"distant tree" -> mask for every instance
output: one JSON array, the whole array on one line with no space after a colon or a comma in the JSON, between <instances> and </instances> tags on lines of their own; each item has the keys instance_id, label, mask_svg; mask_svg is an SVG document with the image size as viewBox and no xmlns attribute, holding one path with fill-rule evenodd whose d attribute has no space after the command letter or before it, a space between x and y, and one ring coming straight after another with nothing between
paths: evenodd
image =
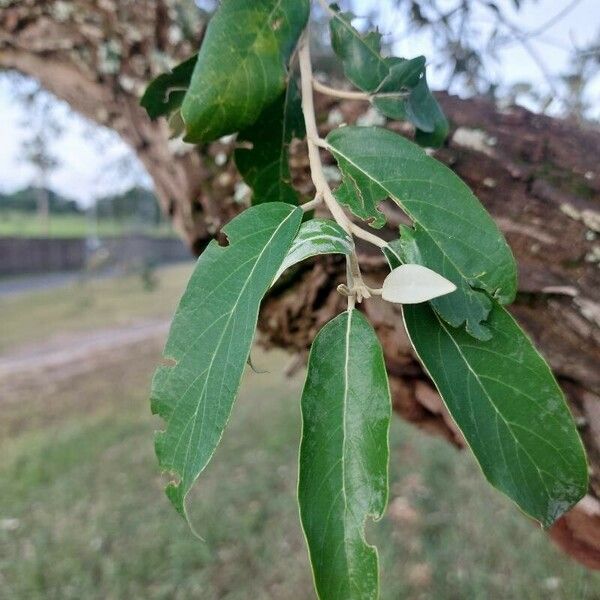
<instances>
[{"instance_id":1,"label":"distant tree","mask_svg":"<svg viewBox=\"0 0 600 600\"><path fill-rule=\"evenodd\" d=\"M83 214L83 210L76 201L62 196L52 190L46 188L29 187L7 194L0 194L0 212L9 212L34 213L39 210L39 198L43 195L47 200L48 211L50 215L67 214Z\"/></svg>"},{"instance_id":2,"label":"distant tree","mask_svg":"<svg viewBox=\"0 0 600 600\"><path fill-rule=\"evenodd\" d=\"M23 98L28 116L27 129L27 137L22 146L24 158L34 167L34 191L36 195L38 216L46 233L49 233L50 221L50 197L48 191L49 176L60 164L56 154L52 151L51 142L60 134L61 126L49 115L48 106L53 100L48 94L40 94L38 86L34 86Z\"/></svg>"},{"instance_id":3,"label":"distant tree","mask_svg":"<svg viewBox=\"0 0 600 600\"><path fill-rule=\"evenodd\" d=\"M96 214L98 219L112 219L123 222L153 225L157 225L161 223L163 219L157 198L153 192L147 189L139 187L135 187L122 193L99 198L96 202Z\"/></svg>"},{"instance_id":4,"label":"distant tree","mask_svg":"<svg viewBox=\"0 0 600 600\"><path fill-rule=\"evenodd\" d=\"M600 52L597 43L586 47L578 47L573 40L568 45L557 42L547 35L548 30L563 19L580 4L580 0L571 0L560 3L546 3L549 9L547 17L533 28L526 28L510 14L509 7L518 11L529 5L535 4L535 0L513 0L506 2L491 0L455 0L448 2L437 0L392 0L388 3L376 3L369 17L386 25L381 16L390 14L390 5L394 5L405 26L402 32L418 32L428 35L436 49L431 65L438 68L447 76L445 87L448 91L487 96L499 100L503 99L526 100L542 112L551 107L555 111L584 121L589 113L589 104L583 100L600 72ZM498 69L501 50L519 45L544 81L543 89L526 81L513 84L507 82L502 70ZM572 66L568 73L562 73L548 61L540 49L544 44L559 49L569 58ZM391 44L399 36L391 35L387 38Z\"/></svg>"}]
</instances>

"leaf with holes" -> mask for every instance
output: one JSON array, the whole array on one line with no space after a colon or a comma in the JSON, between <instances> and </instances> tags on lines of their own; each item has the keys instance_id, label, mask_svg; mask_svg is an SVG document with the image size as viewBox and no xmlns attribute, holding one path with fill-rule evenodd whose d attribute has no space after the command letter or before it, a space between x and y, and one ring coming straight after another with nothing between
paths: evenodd
<instances>
[{"instance_id":1,"label":"leaf with holes","mask_svg":"<svg viewBox=\"0 0 600 600\"><path fill-rule=\"evenodd\" d=\"M385 509L388 492L388 464L389 454L388 435L391 413L391 403L386 371L381 347L373 329L362 314L354 310L342 314L327 324L316 337L311 350L307 377L302 397L303 428L300 455L298 491L302 524L307 540L317 590L320 598L329 600L376 599L378 595L378 561L376 549L366 543L364 528L367 517L380 519Z\"/></svg>"},{"instance_id":2,"label":"leaf with holes","mask_svg":"<svg viewBox=\"0 0 600 600\"><path fill-rule=\"evenodd\" d=\"M480 325L489 311L489 300L483 293L477 294L471 290L483 290L503 303L509 303L514 299L516 291L516 266L512 253L496 224L466 185L449 169L425 153L421 148L395 133L379 128L345 127L330 133L327 142L340 167L344 180L336 195L357 217L373 219L376 225L386 220L377 205L388 196L413 220L415 230L410 239L405 239L402 261L419 263L439 273L456 285L459 290L434 304L442 317L455 327L467 321L470 333L486 336Z\"/></svg>"},{"instance_id":3,"label":"leaf with holes","mask_svg":"<svg viewBox=\"0 0 600 600\"><path fill-rule=\"evenodd\" d=\"M255 123L265 108L277 100L284 90L287 82L287 62L308 19L310 4L309 0L224 0L208 25L189 88L184 99L181 113L187 129L186 141L195 143L209 141L244 129Z\"/></svg>"},{"instance_id":4,"label":"leaf with holes","mask_svg":"<svg viewBox=\"0 0 600 600\"><path fill-rule=\"evenodd\" d=\"M239 134L237 140L240 147L235 152L235 160L237 168L245 181L253 190L253 204L277 201L298 205L299 195L292 185L289 164L289 146L293 138L304 138L305 131L300 99L296 83L292 79L285 91L277 101L265 109L255 124Z\"/></svg>"},{"instance_id":5,"label":"leaf with holes","mask_svg":"<svg viewBox=\"0 0 600 600\"><path fill-rule=\"evenodd\" d=\"M228 247L220 247L216 241L211 242L200 258L173 320L164 354L165 360L172 364L160 366L154 376L151 396L153 413L160 415L166 422L166 430L158 433L156 439L156 451L161 468L172 473L179 479L168 485L166 492L176 509L187 518L184 501L193 483L209 461L219 442L229 417L249 355L257 321L259 305L290 248L304 215L300 209L281 203L270 203L250 208L232 221L223 230L229 241Z\"/></svg>"},{"instance_id":6,"label":"leaf with holes","mask_svg":"<svg viewBox=\"0 0 600 600\"><path fill-rule=\"evenodd\" d=\"M311 219L301 225L300 229L284 261L274 279L275 281L289 268L314 256L329 254L338 254L349 255L355 247L351 238L338 224L331 220L325 219Z\"/></svg>"}]
</instances>

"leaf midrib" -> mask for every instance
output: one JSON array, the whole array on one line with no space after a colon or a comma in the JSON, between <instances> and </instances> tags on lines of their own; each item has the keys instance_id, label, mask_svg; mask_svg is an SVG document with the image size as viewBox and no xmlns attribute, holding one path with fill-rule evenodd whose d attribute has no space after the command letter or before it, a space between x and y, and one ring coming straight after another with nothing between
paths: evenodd
<instances>
[{"instance_id":1,"label":"leaf midrib","mask_svg":"<svg viewBox=\"0 0 600 600\"><path fill-rule=\"evenodd\" d=\"M353 313L353 310L348 310L345 340L344 375L343 417L342 436L343 434L342 445L342 459L341 463L342 469L342 491L344 502L344 519L343 523L344 531L344 557L347 571L351 571L349 567L350 563L348 555L348 550L346 542L346 522L348 511L348 500L346 488L346 475L347 421L347 406L349 390L349 370L350 348L350 337Z\"/></svg>"}]
</instances>

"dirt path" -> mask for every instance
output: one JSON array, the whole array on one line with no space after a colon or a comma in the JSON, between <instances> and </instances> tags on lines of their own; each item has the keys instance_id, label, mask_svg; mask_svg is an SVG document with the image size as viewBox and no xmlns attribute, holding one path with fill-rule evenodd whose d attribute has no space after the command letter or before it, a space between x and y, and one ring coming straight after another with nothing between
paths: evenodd
<instances>
[{"instance_id":1,"label":"dirt path","mask_svg":"<svg viewBox=\"0 0 600 600\"><path fill-rule=\"evenodd\" d=\"M169 324L168 320L146 320L123 327L60 335L38 344L24 347L9 355L0 355L0 399L5 400L9 395L4 393L13 386L20 386L26 383L41 382L50 383L93 370L96 365L122 359L140 343L148 342L160 347L168 331Z\"/></svg>"}]
</instances>

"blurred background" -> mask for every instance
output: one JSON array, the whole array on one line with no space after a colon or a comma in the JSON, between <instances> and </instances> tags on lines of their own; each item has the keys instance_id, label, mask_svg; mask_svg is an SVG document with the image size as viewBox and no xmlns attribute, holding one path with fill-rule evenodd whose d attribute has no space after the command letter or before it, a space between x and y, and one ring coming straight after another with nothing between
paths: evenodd
<instances>
[{"instance_id":1,"label":"blurred background","mask_svg":"<svg viewBox=\"0 0 600 600\"><path fill-rule=\"evenodd\" d=\"M153 452L152 432L161 425L149 415L148 388L171 317L193 267L193 258L223 221L210 202L226 197L235 208L248 200L248 189L232 180L223 146L206 150L201 160L180 142L170 140L165 126L151 128L136 103L147 81L196 48L215 3L187 0L130 3L116 0L63 2L2 0L0 8L0 599L128 598L281 599L313 598L312 582L295 501L302 370L285 351L256 348L235 409L221 446L189 500L192 520L205 541L196 540L166 500ZM395 418L392 430L391 496L387 516L367 532L381 553L382 598L471 599L600 599L600 575L565 555L507 501L487 485L470 455ZM360 28L379 26L387 50L401 56L427 55L430 86L463 99L482 98L500 114L515 104L576 129L597 132L600 115L600 4L595 0L341 0L340 5L357 13ZM313 30L317 69L325 78L340 79L339 68L331 56L325 22L318 22ZM591 249L586 266L597 271L600 253ZM597 229L587 223L588 243L593 244Z\"/></svg>"}]
</instances>

